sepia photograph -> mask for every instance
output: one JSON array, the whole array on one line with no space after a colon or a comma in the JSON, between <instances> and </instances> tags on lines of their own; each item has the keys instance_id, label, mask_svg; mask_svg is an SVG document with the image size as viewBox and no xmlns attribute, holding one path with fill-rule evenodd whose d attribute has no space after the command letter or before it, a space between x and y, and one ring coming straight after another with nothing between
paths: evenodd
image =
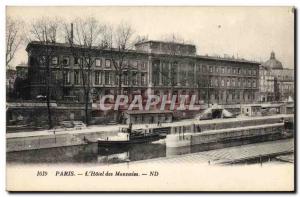
<instances>
[{"instance_id":1,"label":"sepia photograph","mask_svg":"<svg viewBox=\"0 0 300 197\"><path fill-rule=\"evenodd\" d=\"M295 102L295 20L296 8L291 6L263 7L139 6L6 6L5 23L6 73L6 191L82 191L113 192L121 191L144 192L208 192L226 191L233 192L257 191L262 192L295 192Z\"/></svg>"}]
</instances>

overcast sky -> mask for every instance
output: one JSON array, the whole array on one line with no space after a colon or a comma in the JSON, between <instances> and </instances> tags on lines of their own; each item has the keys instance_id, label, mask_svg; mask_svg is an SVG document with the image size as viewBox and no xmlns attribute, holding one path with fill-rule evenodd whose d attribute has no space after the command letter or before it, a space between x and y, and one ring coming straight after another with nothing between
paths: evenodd
<instances>
[{"instance_id":1,"label":"overcast sky","mask_svg":"<svg viewBox=\"0 0 300 197\"><path fill-rule=\"evenodd\" d=\"M271 51L274 51L277 59L281 61L286 68L294 68L294 17L292 7L7 7L7 15L15 18L19 18L23 20L27 23L24 27L28 27L33 20L43 16L50 17L57 16L67 20L77 17L93 16L101 21L116 24L125 21L131 24L138 35L148 35L149 39L158 40L167 34L176 34L196 45L198 55L218 55L222 56L225 54L236 57L259 61L265 61L269 59ZM18 52L14 63L15 65L23 61L27 62L27 54L23 45Z\"/></svg>"}]
</instances>

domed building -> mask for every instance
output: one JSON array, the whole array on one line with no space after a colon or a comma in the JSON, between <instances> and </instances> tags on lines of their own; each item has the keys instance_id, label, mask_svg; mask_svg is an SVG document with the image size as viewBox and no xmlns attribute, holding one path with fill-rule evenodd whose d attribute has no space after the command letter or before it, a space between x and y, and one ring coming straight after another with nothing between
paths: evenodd
<instances>
[{"instance_id":1,"label":"domed building","mask_svg":"<svg viewBox=\"0 0 300 197\"><path fill-rule=\"evenodd\" d=\"M282 63L278 60L276 59L275 54L272 50L270 57L270 59L260 65L260 101L262 102L279 101L283 101L289 98L294 96L294 69L283 68L283 67Z\"/></svg>"},{"instance_id":2,"label":"domed building","mask_svg":"<svg viewBox=\"0 0 300 197\"><path fill-rule=\"evenodd\" d=\"M272 50L271 55L269 60L268 60L264 63L263 64L264 67L270 70L277 69L278 69L282 70L283 68L282 63L276 59L275 54Z\"/></svg>"}]
</instances>

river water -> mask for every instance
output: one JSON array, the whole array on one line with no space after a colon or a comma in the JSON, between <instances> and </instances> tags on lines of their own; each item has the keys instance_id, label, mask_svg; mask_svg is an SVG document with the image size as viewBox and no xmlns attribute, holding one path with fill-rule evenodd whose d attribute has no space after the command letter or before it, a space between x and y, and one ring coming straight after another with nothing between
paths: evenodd
<instances>
[{"instance_id":1,"label":"river water","mask_svg":"<svg viewBox=\"0 0 300 197\"><path fill-rule=\"evenodd\" d=\"M166 147L164 143L133 144L124 146L114 147L100 147L95 143L93 144L54 148L34 150L23 151L13 152L7 153L7 163L14 163L101 163L105 164L112 163L117 163L129 161L135 161L148 159L162 157L166 157Z\"/></svg>"},{"instance_id":2,"label":"river water","mask_svg":"<svg viewBox=\"0 0 300 197\"><path fill-rule=\"evenodd\" d=\"M73 163L96 163L105 165L108 164L144 160L163 157L169 157L179 155L192 153L201 152L209 150L225 148L231 146L236 146L250 143L246 141L240 141L228 143L219 143L203 145L190 146L186 147L174 148L166 148L164 140L154 142L142 144L132 144L123 146L113 147L103 147L99 146L95 143L86 145L64 147L44 149L13 152L7 153L7 163Z\"/></svg>"}]
</instances>

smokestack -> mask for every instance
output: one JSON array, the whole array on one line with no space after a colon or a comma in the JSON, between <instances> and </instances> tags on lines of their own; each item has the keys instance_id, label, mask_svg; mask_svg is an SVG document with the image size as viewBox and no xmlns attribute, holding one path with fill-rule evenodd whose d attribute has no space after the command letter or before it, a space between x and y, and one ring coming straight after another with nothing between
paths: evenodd
<instances>
[{"instance_id":1,"label":"smokestack","mask_svg":"<svg viewBox=\"0 0 300 197\"><path fill-rule=\"evenodd\" d=\"M71 23L71 30L70 35L71 33L70 37L70 41L73 45L73 23Z\"/></svg>"}]
</instances>

